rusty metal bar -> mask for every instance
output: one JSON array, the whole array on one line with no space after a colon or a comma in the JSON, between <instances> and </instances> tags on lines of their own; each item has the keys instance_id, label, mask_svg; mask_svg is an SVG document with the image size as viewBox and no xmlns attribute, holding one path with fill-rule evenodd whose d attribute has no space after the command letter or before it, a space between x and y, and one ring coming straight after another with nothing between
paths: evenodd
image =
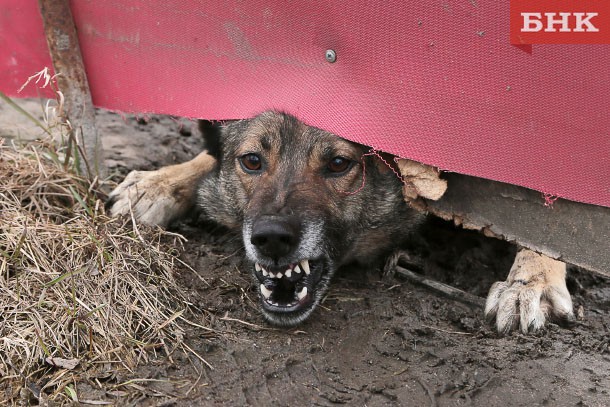
<instances>
[{"instance_id":1,"label":"rusty metal bar","mask_svg":"<svg viewBox=\"0 0 610 407\"><path fill-rule=\"evenodd\" d=\"M97 176L101 178L106 173L104 165L102 144L97 132L95 121L95 112L79 45L78 38L70 7L70 0L39 0L39 6L42 16L47 41L55 72L57 76L57 84L65 99L64 104L64 111L71 124L78 143L85 155L80 157L80 172L91 179Z\"/></svg>"}]
</instances>

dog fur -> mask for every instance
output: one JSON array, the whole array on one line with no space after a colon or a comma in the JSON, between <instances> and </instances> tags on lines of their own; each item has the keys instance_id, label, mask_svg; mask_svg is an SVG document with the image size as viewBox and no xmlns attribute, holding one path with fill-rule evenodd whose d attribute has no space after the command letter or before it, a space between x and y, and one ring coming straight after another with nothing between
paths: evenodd
<instances>
[{"instance_id":1,"label":"dog fur","mask_svg":"<svg viewBox=\"0 0 610 407\"><path fill-rule=\"evenodd\" d=\"M293 326L305 320L314 310L324 296L333 275L339 268L372 267L378 265L408 238L409 232L423 217L405 203L397 168L391 168L376 157L367 154L369 148L342 139L328 132L309 126L287 114L269 111L252 118L229 123L220 134L208 133L206 140L208 149L189 162L152 171L133 171L110 195L107 207L112 216L131 213L145 223L167 226L195 206L209 219L241 233L247 258L252 264L252 277L259 290L260 308L267 321L280 326ZM525 332L538 330L548 317L557 316L563 319L572 316L571 298L565 287L565 264L524 250L517 260L507 281L495 284L490 291L485 314L496 321L499 332L507 332L518 327Z\"/></svg>"},{"instance_id":2,"label":"dog fur","mask_svg":"<svg viewBox=\"0 0 610 407\"><path fill-rule=\"evenodd\" d=\"M253 264L253 277L261 293L261 311L268 321L279 326L293 326L306 319L323 297L336 270L343 267L371 267L378 264L407 238L408 232L421 216L406 205L402 193L402 184L395 173L378 159L365 155L367 148L305 124L290 115L274 112L266 112L252 119L237 121L226 126L219 140L207 140L215 154L202 153L190 164L163 168L154 175L143 172L133 172L111 195L111 214L132 212L144 222L166 225L186 212L193 203L210 219L231 229L241 231L246 256ZM243 159L255 157L260 160L260 169L251 170L245 166Z\"/></svg>"}]
</instances>

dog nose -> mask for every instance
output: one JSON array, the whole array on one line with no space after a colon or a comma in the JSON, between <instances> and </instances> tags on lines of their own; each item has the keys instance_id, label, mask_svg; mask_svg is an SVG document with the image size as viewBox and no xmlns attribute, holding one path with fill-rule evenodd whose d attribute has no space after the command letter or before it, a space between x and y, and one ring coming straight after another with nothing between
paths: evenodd
<instances>
[{"instance_id":1,"label":"dog nose","mask_svg":"<svg viewBox=\"0 0 610 407\"><path fill-rule=\"evenodd\" d=\"M297 228L289 222L285 220L273 219L262 219L253 224L251 239L251 243L258 249L260 253L271 258L276 259L287 255L295 248L298 243L298 239Z\"/></svg>"}]
</instances>

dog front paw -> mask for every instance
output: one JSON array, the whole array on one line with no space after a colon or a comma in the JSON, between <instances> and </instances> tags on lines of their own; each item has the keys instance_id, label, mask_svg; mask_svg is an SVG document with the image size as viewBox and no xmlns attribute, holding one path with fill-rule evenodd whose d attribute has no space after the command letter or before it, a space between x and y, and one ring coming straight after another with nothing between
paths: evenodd
<instances>
[{"instance_id":1,"label":"dog front paw","mask_svg":"<svg viewBox=\"0 0 610 407\"><path fill-rule=\"evenodd\" d=\"M570 322L574 320L572 301L565 282L566 268L564 263L523 248L517 255L506 281L494 283L489 292L486 303L485 314L490 321L494 321L499 333L506 334L518 328L524 333L534 332L542 327L548 319L559 321Z\"/></svg>"},{"instance_id":2,"label":"dog front paw","mask_svg":"<svg viewBox=\"0 0 610 407\"><path fill-rule=\"evenodd\" d=\"M180 164L168 166L155 171L132 171L125 179L109 196L106 208L111 216L132 214L143 223L165 227L175 220L183 216L193 207L197 188L202 177L211 172L216 165L216 159L205 151L204 151L191 160Z\"/></svg>"},{"instance_id":3,"label":"dog front paw","mask_svg":"<svg viewBox=\"0 0 610 407\"><path fill-rule=\"evenodd\" d=\"M106 204L106 208L110 216L127 215L131 214L141 222L147 224L165 227L173 220L182 214L188 208L188 203L181 200L180 194L176 194L168 183L167 178L164 174L164 169L154 171L133 171L129 173L122 183L117 186L110 194Z\"/></svg>"}]
</instances>

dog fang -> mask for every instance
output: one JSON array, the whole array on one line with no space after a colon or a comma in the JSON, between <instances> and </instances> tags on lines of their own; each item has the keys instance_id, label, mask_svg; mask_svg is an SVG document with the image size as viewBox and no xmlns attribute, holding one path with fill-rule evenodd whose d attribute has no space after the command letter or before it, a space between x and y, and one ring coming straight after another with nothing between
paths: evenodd
<instances>
[{"instance_id":1,"label":"dog fang","mask_svg":"<svg viewBox=\"0 0 610 407\"><path fill-rule=\"evenodd\" d=\"M309 275L310 273L309 262L307 259L300 261L300 264L306 275ZM296 267L295 270L296 272Z\"/></svg>"},{"instance_id":2,"label":"dog fang","mask_svg":"<svg viewBox=\"0 0 610 407\"><path fill-rule=\"evenodd\" d=\"M297 293L297 297L299 300L300 301L304 299L307 294L307 287L304 286L301 290L301 291Z\"/></svg>"},{"instance_id":3,"label":"dog fang","mask_svg":"<svg viewBox=\"0 0 610 407\"><path fill-rule=\"evenodd\" d=\"M262 294L265 298L265 299L269 299L271 295L272 291L272 290L267 289L264 285L265 284L261 284L260 286L260 290Z\"/></svg>"}]
</instances>

